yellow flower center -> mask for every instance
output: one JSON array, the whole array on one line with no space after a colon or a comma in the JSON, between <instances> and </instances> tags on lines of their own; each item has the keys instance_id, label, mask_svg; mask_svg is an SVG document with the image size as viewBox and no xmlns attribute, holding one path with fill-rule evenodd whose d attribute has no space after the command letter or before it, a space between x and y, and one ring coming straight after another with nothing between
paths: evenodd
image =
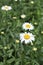
<instances>
[{"instance_id":1,"label":"yellow flower center","mask_svg":"<svg viewBox=\"0 0 43 65\"><path fill-rule=\"evenodd\" d=\"M5 9L8 9L8 6L5 6Z\"/></svg>"},{"instance_id":2,"label":"yellow flower center","mask_svg":"<svg viewBox=\"0 0 43 65\"><path fill-rule=\"evenodd\" d=\"M27 23L26 28L30 28L31 27L29 23L28 25Z\"/></svg>"},{"instance_id":3,"label":"yellow flower center","mask_svg":"<svg viewBox=\"0 0 43 65\"><path fill-rule=\"evenodd\" d=\"M30 39L30 35L26 34L24 35L24 39Z\"/></svg>"}]
</instances>

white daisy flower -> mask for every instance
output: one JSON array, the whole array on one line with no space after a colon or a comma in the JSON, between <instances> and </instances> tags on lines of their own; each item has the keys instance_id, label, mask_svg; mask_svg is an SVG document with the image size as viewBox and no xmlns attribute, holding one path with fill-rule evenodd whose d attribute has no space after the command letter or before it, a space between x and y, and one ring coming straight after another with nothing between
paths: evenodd
<instances>
[{"instance_id":1,"label":"white daisy flower","mask_svg":"<svg viewBox=\"0 0 43 65\"><path fill-rule=\"evenodd\" d=\"M22 19L26 18L26 16L27 15L23 14L21 16Z\"/></svg>"},{"instance_id":2,"label":"white daisy flower","mask_svg":"<svg viewBox=\"0 0 43 65\"><path fill-rule=\"evenodd\" d=\"M2 31L1 34L4 34L4 31Z\"/></svg>"},{"instance_id":3,"label":"white daisy flower","mask_svg":"<svg viewBox=\"0 0 43 65\"><path fill-rule=\"evenodd\" d=\"M15 40L16 43L19 43L19 40Z\"/></svg>"},{"instance_id":4,"label":"white daisy flower","mask_svg":"<svg viewBox=\"0 0 43 65\"><path fill-rule=\"evenodd\" d=\"M24 33L20 33L20 37L21 43L25 42L25 44L29 43L35 40L35 39L33 34L28 32L29 33L26 32Z\"/></svg>"},{"instance_id":5,"label":"white daisy flower","mask_svg":"<svg viewBox=\"0 0 43 65\"><path fill-rule=\"evenodd\" d=\"M17 1L19 0L14 0Z\"/></svg>"},{"instance_id":6,"label":"white daisy flower","mask_svg":"<svg viewBox=\"0 0 43 65\"><path fill-rule=\"evenodd\" d=\"M4 5L6 6L2 6L1 8L2 10L6 10L7 11L12 9L12 7L10 6Z\"/></svg>"},{"instance_id":7,"label":"white daisy flower","mask_svg":"<svg viewBox=\"0 0 43 65\"><path fill-rule=\"evenodd\" d=\"M23 29L27 30L30 29L28 30L33 30L34 28L34 26L30 23L27 22L23 24L22 27Z\"/></svg>"},{"instance_id":8,"label":"white daisy flower","mask_svg":"<svg viewBox=\"0 0 43 65\"><path fill-rule=\"evenodd\" d=\"M33 51L37 51L37 48L35 47L33 47Z\"/></svg>"},{"instance_id":9,"label":"white daisy flower","mask_svg":"<svg viewBox=\"0 0 43 65\"><path fill-rule=\"evenodd\" d=\"M34 4L34 1L29 2L32 4Z\"/></svg>"},{"instance_id":10,"label":"white daisy flower","mask_svg":"<svg viewBox=\"0 0 43 65\"><path fill-rule=\"evenodd\" d=\"M17 17L13 17L13 19L17 19Z\"/></svg>"},{"instance_id":11,"label":"white daisy flower","mask_svg":"<svg viewBox=\"0 0 43 65\"><path fill-rule=\"evenodd\" d=\"M41 34L43 34L43 31L41 31Z\"/></svg>"}]
</instances>

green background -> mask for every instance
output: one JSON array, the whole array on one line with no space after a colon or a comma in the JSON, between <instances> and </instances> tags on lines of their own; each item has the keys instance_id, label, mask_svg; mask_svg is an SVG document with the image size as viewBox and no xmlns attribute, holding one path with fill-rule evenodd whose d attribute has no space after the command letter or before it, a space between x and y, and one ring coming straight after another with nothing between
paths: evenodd
<instances>
[{"instance_id":1,"label":"green background","mask_svg":"<svg viewBox=\"0 0 43 65\"><path fill-rule=\"evenodd\" d=\"M21 1L19 0L18 1L12 0L0 0L0 65L43 65L43 0L34 0L32 1L34 1L33 5L31 2L32 0L22 0ZM15 40L19 40L19 37L20 33L24 32L26 31L22 29L22 25L24 22L28 22L33 24L34 26L34 30L29 32L33 33L35 36L35 42L33 42L33 45L29 44L25 45L26 44L21 44L21 42L17 43L16 42ZM5 5L8 5L12 7L12 10L6 12L6 11L1 10L1 7ZM26 16L26 18L22 19L21 16L23 14L27 15ZM37 48L37 51L33 51L34 46L35 47ZM15 19L13 19L13 17L18 17ZM5 33L2 33L3 32Z\"/></svg>"}]
</instances>

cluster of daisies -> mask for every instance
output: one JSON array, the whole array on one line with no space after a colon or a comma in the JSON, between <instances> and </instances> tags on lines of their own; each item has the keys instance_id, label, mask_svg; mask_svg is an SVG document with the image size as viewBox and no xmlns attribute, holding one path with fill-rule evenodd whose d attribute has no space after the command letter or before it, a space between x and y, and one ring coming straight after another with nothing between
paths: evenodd
<instances>
[{"instance_id":1,"label":"cluster of daisies","mask_svg":"<svg viewBox=\"0 0 43 65\"><path fill-rule=\"evenodd\" d=\"M34 27L31 23L25 22L22 26L22 27L26 32L28 29L28 32L22 33L20 33L20 39L22 44L24 41L25 44L32 43L32 41L36 40L35 39L35 35L34 35L31 33L29 32L34 29Z\"/></svg>"},{"instance_id":2,"label":"cluster of daisies","mask_svg":"<svg viewBox=\"0 0 43 65\"><path fill-rule=\"evenodd\" d=\"M10 6L4 5L6 6L1 6L3 7L0 9L5 10L7 11L12 9L12 7ZM31 4L34 4L34 1L30 1ZM18 1L18 0L14 0L17 1ZM19 0L20 1L22 0Z\"/></svg>"},{"instance_id":3,"label":"cluster of daisies","mask_svg":"<svg viewBox=\"0 0 43 65\"><path fill-rule=\"evenodd\" d=\"M28 29L28 32L22 33L20 33L20 40L22 44L24 41L25 44L29 43L33 43L31 42L35 40L35 39L34 35L31 33L29 32L34 29L34 27L31 23L25 22L22 26L22 27L26 32ZM2 6L1 9L7 11L12 9L12 7L10 6L4 5L6 6ZM21 15L22 19L23 18L27 17L25 15Z\"/></svg>"}]
</instances>

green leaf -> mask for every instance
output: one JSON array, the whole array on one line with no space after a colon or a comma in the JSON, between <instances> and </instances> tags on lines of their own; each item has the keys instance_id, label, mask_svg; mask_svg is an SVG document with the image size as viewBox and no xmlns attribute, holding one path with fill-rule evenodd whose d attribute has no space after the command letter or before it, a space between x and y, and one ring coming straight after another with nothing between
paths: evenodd
<instances>
[{"instance_id":1,"label":"green leaf","mask_svg":"<svg viewBox=\"0 0 43 65\"><path fill-rule=\"evenodd\" d=\"M7 63L11 64L11 63L15 61L15 57L12 58L8 60L7 59Z\"/></svg>"},{"instance_id":2,"label":"green leaf","mask_svg":"<svg viewBox=\"0 0 43 65\"><path fill-rule=\"evenodd\" d=\"M0 62L0 65L3 65L3 62Z\"/></svg>"},{"instance_id":3,"label":"green leaf","mask_svg":"<svg viewBox=\"0 0 43 65\"><path fill-rule=\"evenodd\" d=\"M11 57L14 50L12 49L10 50L8 50L7 53L8 56Z\"/></svg>"}]
</instances>

